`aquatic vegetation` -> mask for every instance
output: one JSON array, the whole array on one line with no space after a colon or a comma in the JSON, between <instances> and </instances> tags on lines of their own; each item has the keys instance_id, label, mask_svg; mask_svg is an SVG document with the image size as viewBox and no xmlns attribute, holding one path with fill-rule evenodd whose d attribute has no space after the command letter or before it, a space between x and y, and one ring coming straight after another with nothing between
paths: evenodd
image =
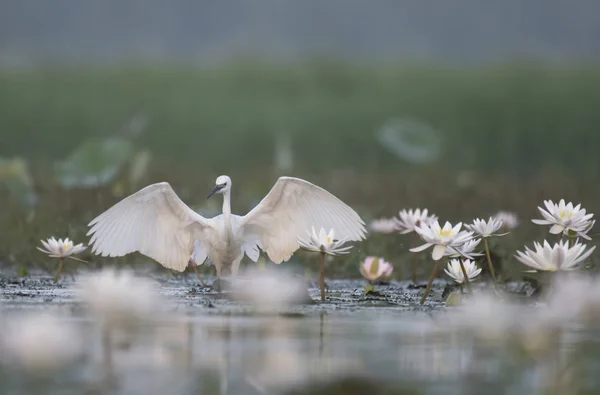
<instances>
[{"instance_id":1,"label":"aquatic vegetation","mask_svg":"<svg viewBox=\"0 0 600 395\"><path fill-rule=\"evenodd\" d=\"M382 279L390 277L393 271L393 265L382 258L371 256L367 256L361 263L359 267L360 272L363 277L370 282L375 282Z\"/></svg>"},{"instance_id":2,"label":"aquatic vegetation","mask_svg":"<svg viewBox=\"0 0 600 395\"><path fill-rule=\"evenodd\" d=\"M502 222L502 229L505 233L518 227L520 222L518 217L515 213L507 211L499 211L492 217L495 219Z\"/></svg>"},{"instance_id":3,"label":"aquatic vegetation","mask_svg":"<svg viewBox=\"0 0 600 395\"><path fill-rule=\"evenodd\" d=\"M308 251L317 252L321 254L319 277L319 283L321 290L321 301L325 301L325 285L324 281L325 277L325 256L328 255L333 256L341 254L347 254L353 246L342 246L348 241L344 239L340 240L335 240L335 233L333 228L327 233L325 229L321 228L317 234L313 226L312 228L312 232L307 231L309 238L306 240L302 238L298 237L298 243L300 247Z\"/></svg>"},{"instance_id":4,"label":"aquatic vegetation","mask_svg":"<svg viewBox=\"0 0 600 395\"><path fill-rule=\"evenodd\" d=\"M445 252L446 248L454 248L459 246L472 239L473 239L473 232L465 231L461 231L462 223L459 223L453 227L450 222L446 222L443 228L440 226L437 220L430 225L425 224L415 227L415 231L421 236L426 243L424 245L409 249L413 252L419 252L433 246L432 256L433 260L437 261L443 257Z\"/></svg>"},{"instance_id":5,"label":"aquatic vegetation","mask_svg":"<svg viewBox=\"0 0 600 395\"><path fill-rule=\"evenodd\" d=\"M488 241L487 239L491 237L503 236L509 233L497 233L502 227L502 221L492 217L490 217L488 221L481 219L475 219L471 225L465 225L466 228L474 232L478 236L484 239L484 245L490 273L495 284L497 281L494 268L492 263Z\"/></svg>"},{"instance_id":6,"label":"aquatic vegetation","mask_svg":"<svg viewBox=\"0 0 600 395\"><path fill-rule=\"evenodd\" d=\"M373 232L387 234L393 233L397 231L397 227L396 222L394 218L379 218L377 219L373 219L369 224L369 229Z\"/></svg>"},{"instance_id":7,"label":"aquatic vegetation","mask_svg":"<svg viewBox=\"0 0 600 395\"><path fill-rule=\"evenodd\" d=\"M116 136L109 138L84 141L81 145L62 161L55 164L55 172L57 180L63 188L94 188L103 186L113 181L125 166L130 158L134 153L134 148L133 143L126 138Z\"/></svg>"},{"instance_id":8,"label":"aquatic vegetation","mask_svg":"<svg viewBox=\"0 0 600 395\"><path fill-rule=\"evenodd\" d=\"M534 241L534 251L525 246L525 252L517 251L516 258L522 263L537 270L544 271L566 271L574 269L592 254L596 247L592 247L585 253L587 246L576 241L571 247L569 240L559 241L552 246L545 239L542 245Z\"/></svg>"},{"instance_id":9,"label":"aquatic vegetation","mask_svg":"<svg viewBox=\"0 0 600 395\"><path fill-rule=\"evenodd\" d=\"M592 240L587 234L596 221L592 221L594 214L586 214L586 210L581 208L581 203L575 206L570 202L566 204L564 199L561 199L557 205L550 200L543 201L546 208L537 207L544 219L533 219L532 222L539 225L551 225L549 232L552 234L563 234L567 236L581 237L588 240Z\"/></svg>"},{"instance_id":10,"label":"aquatic vegetation","mask_svg":"<svg viewBox=\"0 0 600 395\"><path fill-rule=\"evenodd\" d=\"M36 207L39 201L39 197L35 191L34 186L33 178L30 171L28 163L24 158L17 157L12 159L6 159L0 158L0 186L7 189L10 197L20 206L26 210L31 210Z\"/></svg>"},{"instance_id":11,"label":"aquatic vegetation","mask_svg":"<svg viewBox=\"0 0 600 395\"><path fill-rule=\"evenodd\" d=\"M484 254L480 252L475 252L475 248L481 243L482 239L480 238L475 238L468 241L461 245L453 247L446 246L444 254L445 257L454 258L458 258L467 256L472 257L483 256Z\"/></svg>"},{"instance_id":12,"label":"aquatic vegetation","mask_svg":"<svg viewBox=\"0 0 600 395\"><path fill-rule=\"evenodd\" d=\"M88 263L87 262L73 256L81 253L88 248L82 243L76 245L68 238L55 240L54 236L46 240L48 241L40 240L44 248L37 247L37 249L52 258L58 258L60 262L55 277L54 282L56 283L58 280L64 264L64 259L71 259L80 262Z\"/></svg>"},{"instance_id":13,"label":"aquatic vegetation","mask_svg":"<svg viewBox=\"0 0 600 395\"><path fill-rule=\"evenodd\" d=\"M444 270L446 274L452 278L457 283L461 284L465 281L465 277L459 259L452 259ZM462 266L463 266L469 280L476 278L480 274L482 269L477 267L476 263L473 261L468 259L462 260Z\"/></svg>"},{"instance_id":14,"label":"aquatic vegetation","mask_svg":"<svg viewBox=\"0 0 600 395\"><path fill-rule=\"evenodd\" d=\"M420 210L422 209L417 208L416 210L410 209L408 210L404 209L399 212L398 218L394 218L397 230L402 234L406 234L416 232L416 227L425 226L429 226L439 219L434 215L429 215L427 209Z\"/></svg>"}]
</instances>

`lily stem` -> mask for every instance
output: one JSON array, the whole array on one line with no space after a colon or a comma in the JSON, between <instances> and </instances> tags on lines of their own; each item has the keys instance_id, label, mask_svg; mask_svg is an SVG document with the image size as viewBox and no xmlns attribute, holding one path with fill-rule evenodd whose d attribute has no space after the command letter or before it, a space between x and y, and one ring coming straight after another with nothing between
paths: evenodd
<instances>
[{"instance_id":1,"label":"lily stem","mask_svg":"<svg viewBox=\"0 0 600 395\"><path fill-rule=\"evenodd\" d=\"M321 252L320 270L319 281L320 288L321 294L321 301L325 302L325 253Z\"/></svg>"},{"instance_id":2,"label":"lily stem","mask_svg":"<svg viewBox=\"0 0 600 395\"><path fill-rule=\"evenodd\" d=\"M484 244L488 263L489 267L490 273L492 277L494 284L497 284L496 275L495 277L495 272L491 259L489 247L487 238L484 238Z\"/></svg>"},{"instance_id":3,"label":"lily stem","mask_svg":"<svg viewBox=\"0 0 600 395\"><path fill-rule=\"evenodd\" d=\"M57 283L59 279L61 271L62 271L64 264L64 258L60 258L60 262L54 279L54 283Z\"/></svg>"},{"instance_id":4,"label":"lily stem","mask_svg":"<svg viewBox=\"0 0 600 395\"><path fill-rule=\"evenodd\" d=\"M472 293L472 288L466 271L463 264L463 260L461 259L459 259L460 266L464 277L464 281L467 286L469 293Z\"/></svg>"},{"instance_id":5,"label":"lily stem","mask_svg":"<svg viewBox=\"0 0 600 395\"><path fill-rule=\"evenodd\" d=\"M411 278L411 279L414 285L417 285L417 260L418 254L413 254L411 258L412 269Z\"/></svg>"},{"instance_id":6,"label":"lily stem","mask_svg":"<svg viewBox=\"0 0 600 395\"><path fill-rule=\"evenodd\" d=\"M438 263L436 262L435 262L431 273L428 282L425 292L420 301L421 306L425 301L431 290L432 284L433 281L437 272L438 267Z\"/></svg>"}]
</instances>

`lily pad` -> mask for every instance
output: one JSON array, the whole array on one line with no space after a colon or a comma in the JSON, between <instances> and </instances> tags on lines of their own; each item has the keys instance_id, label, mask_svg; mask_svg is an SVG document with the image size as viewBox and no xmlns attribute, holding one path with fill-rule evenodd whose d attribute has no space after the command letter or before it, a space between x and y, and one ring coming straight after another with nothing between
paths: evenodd
<instances>
[{"instance_id":1,"label":"lily pad","mask_svg":"<svg viewBox=\"0 0 600 395\"><path fill-rule=\"evenodd\" d=\"M133 152L133 146L131 142L125 139L117 137L113 137L102 141L94 140L89 140L85 142L62 162L55 165L55 170L58 182L65 188L92 188L106 185L115 179Z\"/></svg>"},{"instance_id":2,"label":"lily pad","mask_svg":"<svg viewBox=\"0 0 600 395\"><path fill-rule=\"evenodd\" d=\"M138 152L135 155L132 159L129 169L129 182L132 188L136 189L144 179L148 171L149 166L152 158L151 152L146 149Z\"/></svg>"},{"instance_id":3,"label":"lily pad","mask_svg":"<svg viewBox=\"0 0 600 395\"><path fill-rule=\"evenodd\" d=\"M431 163L438 159L442 150L442 143L440 133L427 124L416 120L406 119L392 119L385 124L377 132L377 138L381 145L402 160L410 163L419 164Z\"/></svg>"},{"instance_id":4,"label":"lily pad","mask_svg":"<svg viewBox=\"0 0 600 395\"><path fill-rule=\"evenodd\" d=\"M9 192L11 198L24 208L28 209L33 207L38 203L38 198L33 187L33 178L31 177L27 163L24 159L20 158L8 159L0 159L0 185L3 185Z\"/></svg>"},{"instance_id":5,"label":"lily pad","mask_svg":"<svg viewBox=\"0 0 600 395\"><path fill-rule=\"evenodd\" d=\"M446 300L446 306L457 306L461 304L461 293L456 291L452 292L451 292Z\"/></svg>"}]
</instances>

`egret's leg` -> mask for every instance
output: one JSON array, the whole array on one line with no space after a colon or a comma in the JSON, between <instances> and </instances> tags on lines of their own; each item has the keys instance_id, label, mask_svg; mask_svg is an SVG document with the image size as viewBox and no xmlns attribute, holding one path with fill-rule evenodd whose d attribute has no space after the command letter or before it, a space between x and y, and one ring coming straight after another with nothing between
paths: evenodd
<instances>
[{"instance_id":1,"label":"egret's leg","mask_svg":"<svg viewBox=\"0 0 600 395\"><path fill-rule=\"evenodd\" d=\"M213 283L213 288L216 281L217 285L215 288L220 294L221 290L221 270L222 268L220 263L215 263L217 278Z\"/></svg>"},{"instance_id":2,"label":"egret's leg","mask_svg":"<svg viewBox=\"0 0 600 395\"><path fill-rule=\"evenodd\" d=\"M192 267L194 271L196 276L202 285L202 286L206 286L206 284L203 279L200 275L197 269L197 265L193 264Z\"/></svg>"},{"instance_id":3,"label":"egret's leg","mask_svg":"<svg viewBox=\"0 0 600 395\"><path fill-rule=\"evenodd\" d=\"M241 261L242 261L243 255L242 255L232 263L231 270L231 276L233 277L237 276L237 275Z\"/></svg>"}]
</instances>

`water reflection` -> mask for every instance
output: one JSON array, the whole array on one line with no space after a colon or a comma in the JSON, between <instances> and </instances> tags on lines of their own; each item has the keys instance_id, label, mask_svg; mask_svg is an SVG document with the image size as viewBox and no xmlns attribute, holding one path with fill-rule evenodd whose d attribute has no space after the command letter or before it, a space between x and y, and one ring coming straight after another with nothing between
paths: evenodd
<instances>
[{"instance_id":1,"label":"water reflection","mask_svg":"<svg viewBox=\"0 0 600 395\"><path fill-rule=\"evenodd\" d=\"M573 330L554 334L541 340L536 348L535 342L513 344L499 339L483 341L466 332L440 330L426 313L407 313L403 319L385 317L380 314L362 313L350 317L323 313L316 313L308 317L216 315L212 316L172 315L130 338L114 339L109 362L103 350L101 332L94 332L87 321L64 318L65 322L76 323L88 340L85 358L80 365L49 377L26 376L4 369L2 393L80 393L149 394L158 393L185 394L265 394L318 392L317 385L324 391L336 391L330 385L352 380L354 389L369 387L376 394L386 389L393 393L453 394L510 393L570 394L581 393L582 388L599 388L590 377L590 370L597 372L597 353L582 349L599 334ZM110 375L105 374L106 363L110 364ZM528 349L517 344L534 344Z\"/></svg>"}]
</instances>

